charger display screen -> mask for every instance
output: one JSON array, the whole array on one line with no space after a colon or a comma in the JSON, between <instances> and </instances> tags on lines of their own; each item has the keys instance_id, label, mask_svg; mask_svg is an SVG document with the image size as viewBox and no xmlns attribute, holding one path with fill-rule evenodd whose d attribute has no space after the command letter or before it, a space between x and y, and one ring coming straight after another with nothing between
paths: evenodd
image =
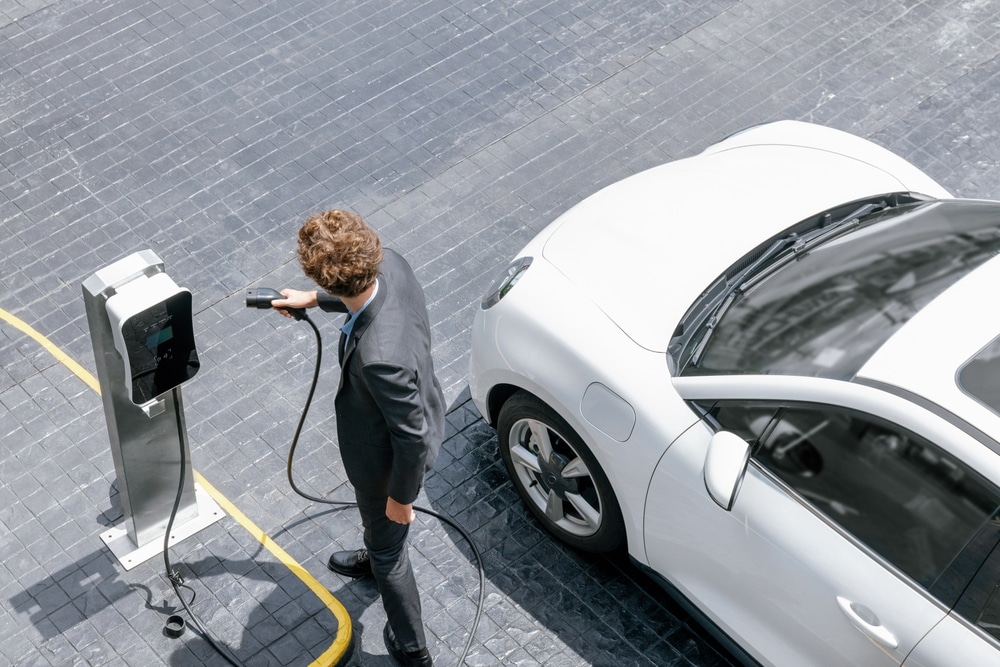
<instances>
[{"instance_id":1,"label":"charger display screen","mask_svg":"<svg viewBox=\"0 0 1000 667\"><path fill-rule=\"evenodd\" d=\"M173 329L171 325L167 325L158 331L151 334L147 339L146 346L149 350L154 351L161 345L172 339L173 335Z\"/></svg>"}]
</instances>

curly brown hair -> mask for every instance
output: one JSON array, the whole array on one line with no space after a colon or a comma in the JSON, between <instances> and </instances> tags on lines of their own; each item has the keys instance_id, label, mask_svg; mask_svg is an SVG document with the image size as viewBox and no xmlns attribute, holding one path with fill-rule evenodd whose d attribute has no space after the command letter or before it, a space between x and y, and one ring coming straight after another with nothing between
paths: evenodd
<instances>
[{"instance_id":1,"label":"curly brown hair","mask_svg":"<svg viewBox=\"0 0 1000 667\"><path fill-rule=\"evenodd\" d=\"M376 280L383 256L381 240L359 215L341 210L333 209L325 212L312 215L305 221L298 233L298 257L305 274L330 294L341 297L353 297L362 293Z\"/></svg>"}]
</instances>

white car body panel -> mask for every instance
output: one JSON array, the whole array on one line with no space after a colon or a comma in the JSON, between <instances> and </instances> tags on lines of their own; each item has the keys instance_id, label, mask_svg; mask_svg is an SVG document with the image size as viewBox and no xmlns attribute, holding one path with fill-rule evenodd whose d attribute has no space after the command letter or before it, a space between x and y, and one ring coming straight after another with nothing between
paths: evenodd
<instances>
[{"instance_id":1,"label":"white car body panel","mask_svg":"<svg viewBox=\"0 0 1000 667\"><path fill-rule=\"evenodd\" d=\"M953 614L949 614L924 637L903 663L904 667L937 667L943 665L959 665L963 667L994 667L997 663L997 648L993 642L970 625Z\"/></svg>"},{"instance_id":2,"label":"white car body panel","mask_svg":"<svg viewBox=\"0 0 1000 667\"><path fill-rule=\"evenodd\" d=\"M885 566L848 542L837 531L803 505L794 501L754 464L748 468L732 509L727 513L707 495L699 475L711 433L701 426L690 429L667 452L651 482L646 522L647 544L651 567L664 574L687 599L696 600L718 626L745 647L768 647L767 655L751 649L752 656L764 665L863 665L871 667L899 665L913 646L947 613L937 603L903 581L885 574ZM849 621L837 604L838 596L867 606L899 643L894 650L872 641ZM822 662L817 660L818 646L825 646Z\"/></svg>"},{"instance_id":3,"label":"white car body panel","mask_svg":"<svg viewBox=\"0 0 1000 667\"><path fill-rule=\"evenodd\" d=\"M944 189L891 153L861 140L863 159L830 150L831 138L850 136L802 123L781 123L782 127L793 129L799 144L749 144L762 128L750 130L733 139L734 147L723 150L728 141L693 157L652 168L604 188L567 211L536 239L536 244L545 243L541 254L585 293L639 345L654 351L665 351L675 324L698 294L747 251L796 222L834 206L862 198L892 192L930 190L921 194L948 196ZM816 138L821 148L812 148L809 139ZM886 170L886 166L898 168L900 176ZM780 130L767 125L769 137ZM691 253L691 248L707 248L704 252ZM535 249L521 253L538 255Z\"/></svg>"},{"instance_id":4,"label":"white car body panel","mask_svg":"<svg viewBox=\"0 0 1000 667\"><path fill-rule=\"evenodd\" d=\"M712 431L701 425L689 430L669 448L651 480L645 524L648 563L688 598L698 601L715 623L745 646L769 646L772 650L766 657L758 653L754 658L766 664L788 665L815 664L815 646L828 644L828 664L899 665L923 636L944 619L948 611L913 582L850 539L782 489L782 484L753 464L749 467L729 517L715 504L699 479ZM967 461L985 450L979 442L940 417L898 397L870 387L826 379L777 376L708 376L677 378L673 384L686 399L733 399L787 400L791 395L802 401L836 405L880 415L912 431L925 434L949 452ZM878 645L853 625L836 605L837 596L868 606L900 643L896 651ZM995 484L1000 483L1000 457L988 451L978 471ZM800 604L799 600L828 600L828 605ZM825 579L810 575L840 572L842 577ZM740 554L721 566L720 554ZM981 650L997 659L997 648L984 646ZM725 618L711 610L726 609ZM760 563L774 564L762 572ZM951 664L932 660L927 665Z\"/></svg>"},{"instance_id":5,"label":"white car body panel","mask_svg":"<svg viewBox=\"0 0 1000 667\"><path fill-rule=\"evenodd\" d=\"M993 259L950 288L901 328L861 369L858 382L782 375L670 377L665 351L677 322L707 286L751 249L799 221L836 205L891 192L909 192L944 199L952 195L917 168L877 145L838 131L790 120L753 128L707 149L703 154L636 174L585 199L539 233L517 256L534 258L531 265L497 305L477 312L472 333L470 392L476 407L493 424L498 416L490 392L529 391L561 416L583 441L606 474L621 507L630 556L663 576L754 658L765 664L901 664L931 667L955 664L947 644L982 637L962 665L997 661L997 644L953 617L931 595L799 499L756 462L750 464L729 514L711 499L704 480L705 453L712 434L685 401L699 399L800 400L842 406L881 417L920 434L973 467L992 483L1000 487L1000 457L945 415L907 399L908 392L966 418L1000 442L1000 418L956 387L954 369L1000 333L1000 311L985 306L970 319L966 308L1000 282L1000 258ZM896 648L881 647L844 613L843 599L869 607L899 643ZM816 646L828 647L819 659Z\"/></svg>"},{"instance_id":6,"label":"white car body panel","mask_svg":"<svg viewBox=\"0 0 1000 667\"><path fill-rule=\"evenodd\" d=\"M482 312L473 325L473 338L481 341L473 345L472 366L481 370L470 374L470 390L480 411L487 415L486 392L497 385L511 384L529 391L555 409L583 439L606 472L616 492L625 520L630 551L644 562L641 522L649 475L667 445L697 418L671 387L665 356L630 344L621 331L583 295L564 283L566 278L545 262L536 262L504 300L501 307ZM637 415L657 415L655 423L644 417L636 421L625 443L591 426L583 413L584 395L595 378L600 378L607 389L629 405ZM573 348L566 347L563 326L583 332ZM610 407L609 412L622 412L621 404ZM612 378L629 378L627 385ZM629 466L614 465L627 458ZM545 290L532 289L536 285L547 285ZM609 348L618 352L608 356ZM530 339L530 346L520 343Z\"/></svg>"},{"instance_id":7,"label":"white car body panel","mask_svg":"<svg viewBox=\"0 0 1000 667\"><path fill-rule=\"evenodd\" d=\"M732 136L707 148L702 154L710 154L750 145L805 146L850 157L884 171L906 185L906 189L936 198L951 198L952 194L913 165L890 151L868 140L831 128L809 123L786 120L756 126Z\"/></svg>"}]
</instances>

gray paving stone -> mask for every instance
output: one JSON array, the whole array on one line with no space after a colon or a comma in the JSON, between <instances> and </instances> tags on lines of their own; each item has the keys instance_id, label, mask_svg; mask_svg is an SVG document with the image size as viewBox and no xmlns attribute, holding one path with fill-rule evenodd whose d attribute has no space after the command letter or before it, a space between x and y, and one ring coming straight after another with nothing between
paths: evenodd
<instances>
[{"instance_id":1,"label":"gray paving stone","mask_svg":"<svg viewBox=\"0 0 1000 667\"><path fill-rule=\"evenodd\" d=\"M130 252L150 247L195 295L197 336L205 366L185 394L194 465L346 605L359 635L354 665L389 665L381 640L382 612L370 583L342 581L324 568L328 551L360 542L356 513L328 511L292 496L284 476L284 457L303 400L315 346L308 330L242 308L242 291L252 285L304 285L294 258L294 232L305 213L336 204L357 209L413 262L430 302L437 366L453 409L440 465L428 479L421 502L452 515L473 532L484 553L489 601L468 665L733 664L704 631L626 562L574 553L553 542L520 505L497 460L495 438L467 401L468 327L482 293L526 240L587 193L646 167L691 154L745 125L785 117L821 122L866 136L903 155L962 196L997 197L1000 162L1000 26L989 3L919 0L902 4L821 0L589 3L523 0L505 3L427 0L402 7L384 2L125 0L0 0L0 268L0 309L24 319L88 369L94 365L79 287L84 278ZM0 575L0 654L9 664L224 664L201 639L169 640L160 631L165 610L177 605L156 561L125 573L96 537L121 516L100 400L37 344L0 322ZM179 546L175 559L197 574L198 608L247 664L305 664L325 651L336 628L327 609L241 528L227 519ZM423 519L414 530L413 550L439 665L456 661L472 616L473 567L451 531ZM296 479L318 493L350 497L331 439L334 372L326 371L296 461ZM323 321L324 337L335 336L335 323Z\"/></svg>"}]
</instances>

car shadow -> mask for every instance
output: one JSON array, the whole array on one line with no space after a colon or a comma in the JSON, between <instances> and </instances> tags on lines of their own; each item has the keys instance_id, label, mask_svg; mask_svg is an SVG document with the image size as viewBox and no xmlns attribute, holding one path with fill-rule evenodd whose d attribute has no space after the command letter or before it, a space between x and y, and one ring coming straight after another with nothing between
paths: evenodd
<instances>
[{"instance_id":1,"label":"car shadow","mask_svg":"<svg viewBox=\"0 0 1000 667\"><path fill-rule=\"evenodd\" d=\"M418 502L452 519L470 533L481 556L485 583L483 613L469 651L468 664L579 665L731 665L736 663L690 617L620 552L606 555L583 554L560 543L541 527L521 502L500 461L496 436L463 392L447 411L447 438ZM146 665L151 655L173 665L229 665L196 629L201 624L244 665L297 664L310 655L314 661L329 649L339 630L335 616L300 579L263 549L258 539L223 521L170 548L171 563L184 576L191 607L201 617L178 639L167 637L163 625L170 614L185 614L158 562L125 572L107 548L74 553L72 561L6 599L12 613L27 615L42 644L60 646L84 660ZM356 511L306 503L271 536L342 604L351 617L354 653L341 664L351 667L380 667L394 664L382 644L383 611L372 580L347 580L325 569L329 551L360 546L361 533ZM476 615L480 581L474 554L458 530L422 514L411 532L411 552L436 665L456 664ZM109 484L108 507L95 521L105 527L122 516L116 484ZM114 627L124 621L136 635ZM94 628L109 628L94 642ZM350 493L338 490L337 495L350 501Z\"/></svg>"},{"instance_id":2,"label":"car shadow","mask_svg":"<svg viewBox=\"0 0 1000 667\"><path fill-rule=\"evenodd\" d=\"M425 492L432 509L452 518L471 534L481 555L487 583L486 610L470 654L470 664L666 665L679 663L706 666L734 665L737 661L673 599L631 562L625 550L603 555L588 554L564 545L542 527L523 505L502 464L495 431L482 419L465 389L448 410L448 434L435 468L427 476ZM473 579L466 571L461 578L468 599L474 599ZM468 552L455 531L447 528L463 555ZM411 541L416 552L423 548L420 534ZM468 614L458 614L460 620L471 621ZM433 631L435 618L425 618ZM461 650L452 639L451 652Z\"/></svg>"}]
</instances>

